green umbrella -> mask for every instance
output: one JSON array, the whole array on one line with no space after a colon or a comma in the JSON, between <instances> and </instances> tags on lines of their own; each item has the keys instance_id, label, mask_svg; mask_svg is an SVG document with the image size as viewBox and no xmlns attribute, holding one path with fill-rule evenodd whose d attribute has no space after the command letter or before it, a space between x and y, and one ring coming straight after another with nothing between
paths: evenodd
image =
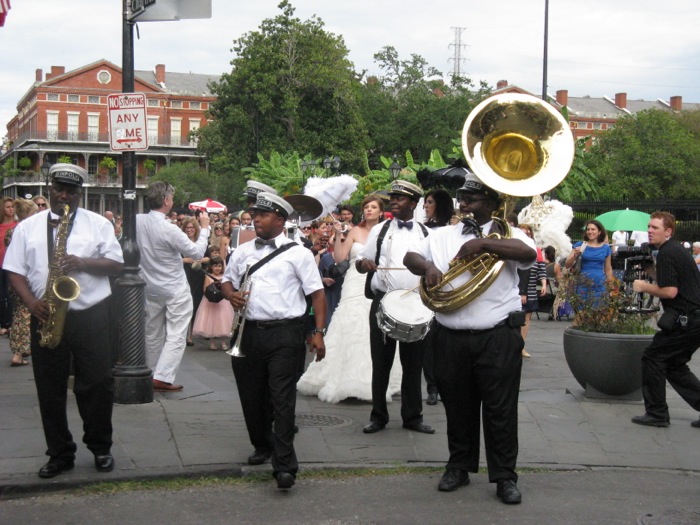
<instances>
[{"instance_id":1,"label":"green umbrella","mask_svg":"<svg viewBox=\"0 0 700 525\"><path fill-rule=\"evenodd\" d=\"M617 210L604 213L595 218L609 231L647 231L647 226L651 216L647 213L634 210L627 209L623 210Z\"/></svg>"}]
</instances>

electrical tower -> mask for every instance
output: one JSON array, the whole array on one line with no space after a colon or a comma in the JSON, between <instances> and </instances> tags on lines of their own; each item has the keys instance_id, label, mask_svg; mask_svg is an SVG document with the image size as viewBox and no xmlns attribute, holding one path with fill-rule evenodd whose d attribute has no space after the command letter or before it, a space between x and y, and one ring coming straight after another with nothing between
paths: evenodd
<instances>
[{"instance_id":1,"label":"electrical tower","mask_svg":"<svg viewBox=\"0 0 700 525\"><path fill-rule=\"evenodd\" d=\"M467 45L462 43L462 33L467 28L461 27L452 27L455 33L454 42L450 44L450 47L454 48L453 55L449 60L453 62L453 70L452 77L462 77L463 71L463 65L467 59L462 57L462 49L467 47Z\"/></svg>"}]
</instances>

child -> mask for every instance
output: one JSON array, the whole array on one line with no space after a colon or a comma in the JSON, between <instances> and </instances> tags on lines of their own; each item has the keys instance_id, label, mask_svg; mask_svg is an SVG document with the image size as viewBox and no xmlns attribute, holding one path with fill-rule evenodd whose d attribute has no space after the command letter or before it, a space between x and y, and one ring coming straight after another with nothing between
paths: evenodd
<instances>
[{"instance_id":1,"label":"child","mask_svg":"<svg viewBox=\"0 0 700 525\"><path fill-rule=\"evenodd\" d=\"M216 350L220 347L223 351L228 349L228 340L231 336L231 332L234 314L233 308L229 301L223 300L217 303L210 302L205 295L202 300L196 314L193 329L193 335L209 338L209 350ZM204 286L205 291L210 284L216 281L220 281L223 276L224 270L224 265L223 260L219 257L212 257L209 263L209 267L211 274L205 277ZM217 347L217 339L221 341Z\"/></svg>"}]
</instances>

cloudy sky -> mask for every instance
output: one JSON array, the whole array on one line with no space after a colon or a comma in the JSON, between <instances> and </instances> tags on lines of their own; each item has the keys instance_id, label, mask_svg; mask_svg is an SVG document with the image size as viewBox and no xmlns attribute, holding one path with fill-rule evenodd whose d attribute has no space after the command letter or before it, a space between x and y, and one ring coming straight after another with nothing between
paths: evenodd
<instances>
[{"instance_id":1,"label":"cloudy sky","mask_svg":"<svg viewBox=\"0 0 700 525\"><path fill-rule=\"evenodd\" d=\"M543 36L545 0L343 0L292 0L298 18L321 17L328 31L343 36L356 70L379 73L372 56L385 45L394 46L402 59L417 53L446 75L455 67L455 28L462 28L461 71L476 82L483 80L493 87L501 78L539 95L542 89ZM700 31L696 30L700 14L699 0L549 0L549 38L548 93L568 88L570 96L614 97L614 93L627 92L628 99L665 100L680 94L686 102L700 102ZM68 71L103 58L121 66L121 0L11 0L13 6L0 33L0 136L4 136L6 122L15 114L17 102L31 86L37 68L48 72L52 65L63 65ZM168 71L218 74L230 70L232 41L246 32L257 29L263 19L277 16L279 0L256 0L247 3L234 0L212 0L212 18L171 22L145 22L139 24L140 38L135 43L135 67L140 70L153 69L156 64L165 64Z\"/></svg>"}]
</instances>

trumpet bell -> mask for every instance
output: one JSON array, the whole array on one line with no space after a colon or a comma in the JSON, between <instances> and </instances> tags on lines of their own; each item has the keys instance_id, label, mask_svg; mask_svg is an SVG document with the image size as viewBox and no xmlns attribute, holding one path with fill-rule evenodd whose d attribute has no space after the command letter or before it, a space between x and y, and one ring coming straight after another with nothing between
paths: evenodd
<instances>
[{"instance_id":1,"label":"trumpet bell","mask_svg":"<svg viewBox=\"0 0 700 525\"><path fill-rule=\"evenodd\" d=\"M484 184L503 194L521 197L541 194L558 185L569 172L574 156L574 140L568 122L553 106L531 95L519 94L504 94L491 97L483 101L470 112L462 131L462 148L468 164Z\"/></svg>"}]
</instances>

